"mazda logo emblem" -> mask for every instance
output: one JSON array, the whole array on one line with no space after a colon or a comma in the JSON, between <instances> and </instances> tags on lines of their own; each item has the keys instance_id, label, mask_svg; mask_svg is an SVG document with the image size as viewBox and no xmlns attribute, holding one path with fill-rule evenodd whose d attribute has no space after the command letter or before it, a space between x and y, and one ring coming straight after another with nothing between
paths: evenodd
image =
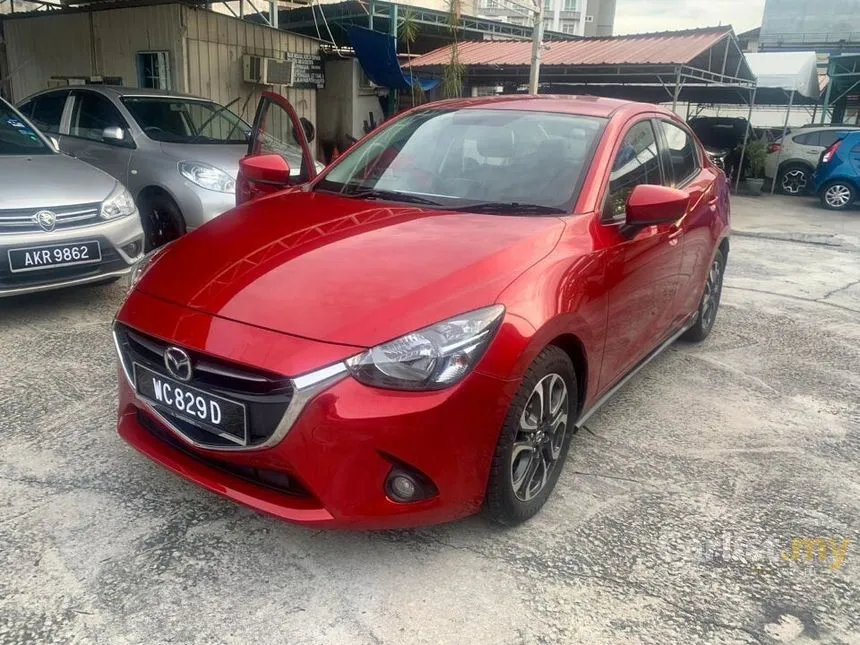
<instances>
[{"instance_id":1,"label":"mazda logo emblem","mask_svg":"<svg viewBox=\"0 0 860 645\"><path fill-rule=\"evenodd\" d=\"M164 363L166 368L171 375L177 379L184 382L190 381L192 377L192 366L190 356L183 350L176 347L169 347L164 354Z\"/></svg>"},{"instance_id":2,"label":"mazda logo emblem","mask_svg":"<svg viewBox=\"0 0 860 645\"><path fill-rule=\"evenodd\" d=\"M44 231L49 232L54 230L56 223L56 217L55 213L49 210L41 210L33 215L33 221Z\"/></svg>"}]
</instances>

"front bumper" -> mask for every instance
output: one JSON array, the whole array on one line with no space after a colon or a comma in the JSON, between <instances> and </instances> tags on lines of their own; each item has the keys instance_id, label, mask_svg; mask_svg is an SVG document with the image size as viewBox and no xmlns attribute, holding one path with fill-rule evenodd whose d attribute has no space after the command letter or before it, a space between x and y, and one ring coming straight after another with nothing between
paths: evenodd
<instances>
[{"instance_id":1,"label":"front bumper","mask_svg":"<svg viewBox=\"0 0 860 645\"><path fill-rule=\"evenodd\" d=\"M181 211L188 231L196 229L225 212L235 207L235 193L224 193L205 189L185 180L182 186L174 190L174 196Z\"/></svg>"},{"instance_id":2,"label":"front bumper","mask_svg":"<svg viewBox=\"0 0 860 645\"><path fill-rule=\"evenodd\" d=\"M57 230L52 232L0 233L0 297L14 296L98 282L128 274L142 255L143 245L143 234L139 216L136 212L130 216L89 226ZM7 253L9 249L68 243L86 240L98 240L103 260L98 263L51 268L28 272L11 272Z\"/></svg>"},{"instance_id":3,"label":"front bumper","mask_svg":"<svg viewBox=\"0 0 860 645\"><path fill-rule=\"evenodd\" d=\"M316 526L380 529L446 522L474 513L481 508L499 431L517 384L475 372L459 384L443 391L423 393L396 392L367 387L344 374L306 402L279 442L260 449L225 450L200 447L191 442L137 395L125 372L120 370L119 434L143 454L198 485L257 510L293 522ZM124 325L215 358L280 374L302 374L314 368L338 362L356 353L357 349L309 341L191 312L135 292L118 318ZM413 503L396 503L387 496L384 482L393 468L406 466L429 479L437 494ZM271 485L279 477L291 485Z\"/></svg>"}]
</instances>

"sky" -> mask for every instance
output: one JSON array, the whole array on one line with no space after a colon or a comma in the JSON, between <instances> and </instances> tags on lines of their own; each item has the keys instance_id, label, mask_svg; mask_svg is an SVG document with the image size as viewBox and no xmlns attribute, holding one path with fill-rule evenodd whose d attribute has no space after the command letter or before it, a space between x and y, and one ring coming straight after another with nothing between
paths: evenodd
<instances>
[{"instance_id":1,"label":"sky","mask_svg":"<svg viewBox=\"0 0 860 645\"><path fill-rule=\"evenodd\" d=\"M737 33L761 26L765 0L616 0L615 35L684 29L731 24Z\"/></svg>"}]
</instances>

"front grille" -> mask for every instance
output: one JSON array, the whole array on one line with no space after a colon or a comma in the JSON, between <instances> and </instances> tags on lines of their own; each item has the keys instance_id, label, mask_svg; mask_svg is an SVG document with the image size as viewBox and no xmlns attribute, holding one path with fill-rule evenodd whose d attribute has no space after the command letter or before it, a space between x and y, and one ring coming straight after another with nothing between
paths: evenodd
<instances>
[{"instance_id":1,"label":"front grille","mask_svg":"<svg viewBox=\"0 0 860 645\"><path fill-rule=\"evenodd\" d=\"M45 209L12 209L0 210L0 233L6 232L13 233L39 231L43 230L36 220L35 214L43 210L48 210L54 213L56 218L54 230L69 229L89 225L100 222L100 211L101 203L92 203Z\"/></svg>"},{"instance_id":2,"label":"front grille","mask_svg":"<svg viewBox=\"0 0 860 645\"><path fill-rule=\"evenodd\" d=\"M248 447L262 444L272 436L284 415L293 395L292 383L288 377L256 370L218 359L185 348L191 359L193 367L193 376L188 385L245 404L248 415ZM168 375L164 363L164 352L173 345L117 323L115 330L123 361L129 373L133 373L133 364L137 363L159 373ZM169 408L159 407L159 411L174 427L196 443L213 447L236 447L235 443L176 416Z\"/></svg>"},{"instance_id":3,"label":"front grille","mask_svg":"<svg viewBox=\"0 0 860 645\"><path fill-rule=\"evenodd\" d=\"M86 239L99 239L102 257L101 262L93 264L74 265L64 267L46 268L38 271L12 272L9 267L8 256L5 248L0 248L0 290L33 287L72 280L87 278L123 270L129 266L109 242L104 239L90 237Z\"/></svg>"},{"instance_id":4,"label":"front grille","mask_svg":"<svg viewBox=\"0 0 860 645\"><path fill-rule=\"evenodd\" d=\"M157 422L148 415L142 411L138 411L136 416L139 424L155 437L187 456L201 463L257 485L272 489L278 492L300 497L312 497L306 488L294 477L284 472L232 463L221 460L203 456L190 449L168 431L159 426Z\"/></svg>"}]
</instances>

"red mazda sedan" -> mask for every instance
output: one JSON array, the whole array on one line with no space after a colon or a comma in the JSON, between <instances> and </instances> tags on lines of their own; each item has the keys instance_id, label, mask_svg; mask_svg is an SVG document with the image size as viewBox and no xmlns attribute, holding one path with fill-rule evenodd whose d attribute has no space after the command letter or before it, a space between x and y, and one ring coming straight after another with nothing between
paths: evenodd
<instances>
[{"instance_id":1,"label":"red mazda sedan","mask_svg":"<svg viewBox=\"0 0 860 645\"><path fill-rule=\"evenodd\" d=\"M391 528L449 521L483 510L500 523L517 524L542 508L558 480L573 434L618 387L675 339L704 340L714 325L728 252L729 202L726 178L708 159L689 128L670 111L651 105L587 97L509 97L441 102L413 109L377 129L317 177L296 113L279 96L267 94L259 106L248 155L242 162L237 208L146 258L135 273L133 289L116 319L114 335L121 362L118 430L122 437L150 458L199 485L265 513L310 526ZM299 152L304 158L301 169L287 167Z\"/></svg>"}]
</instances>

